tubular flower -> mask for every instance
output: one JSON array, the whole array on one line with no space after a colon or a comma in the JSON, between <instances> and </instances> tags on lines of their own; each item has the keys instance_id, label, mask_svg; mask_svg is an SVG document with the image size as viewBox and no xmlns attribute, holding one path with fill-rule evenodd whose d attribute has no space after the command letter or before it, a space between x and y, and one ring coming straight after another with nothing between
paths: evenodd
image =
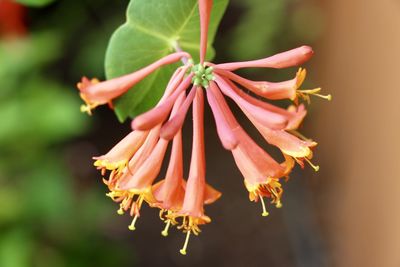
<instances>
[{"instance_id":1,"label":"tubular flower","mask_svg":"<svg viewBox=\"0 0 400 267\"><path fill-rule=\"evenodd\" d=\"M81 111L91 114L91 110L100 105L107 104L111 104L112 100L126 92L132 87L157 69L164 65L173 63L179 61L183 57L190 56L184 52L178 52L167 56L155 62L150 65L132 73L102 82L97 79L89 79L85 77L82 78L82 81L77 84L77 88L79 89L81 98L83 99L86 104L81 107Z\"/></svg>"},{"instance_id":2,"label":"tubular flower","mask_svg":"<svg viewBox=\"0 0 400 267\"><path fill-rule=\"evenodd\" d=\"M214 203L222 194L206 183L204 136L204 94L214 117L217 133L223 147L232 153L234 160L244 179L244 184L249 194L249 199L262 204L262 216L268 216L265 198L278 208L282 206L281 200L283 192L282 180L287 179L296 162L303 168L306 161L317 171L319 167L312 164L313 151L317 143L301 135L298 130L307 113L305 105L299 103L302 98L309 102L311 94L330 100L330 95L320 95L320 88L309 90L300 89L306 76L306 70L301 67L294 78L283 82L252 81L234 73L236 69L255 67L278 69L299 66L311 58L313 51L310 46L303 46L262 59L249 61L218 64L205 61L209 20L213 0L199 0L200 28L200 62L196 65L189 54L176 47L177 52L167 56L135 72L103 82L88 79L84 77L78 87L82 98L86 104L82 109L90 114L92 109L103 104L111 104L113 99L123 94L144 78L161 66L181 60L184 64L173 73L162 97L155 107L133 119L131 123L132 131L106 154L94 158L94 164L101 172L104 177L109 170L109 176L102 179L110 191L107 195L119 205L118 214L128 212L133 219L128 229L134 230L143 202L159 210L160 217L165 225L162 235L167 236L169 227L175 226L186 234L184 245L180 252L186 255L189 237L200 233L199 226L212 221L205 213L204 205ZM272 157L252 139L240 125L231 111L225 97L230 98L240 109L264 138L267 143L280 149L284 160L280 163ZM191 160L188 177L186 181L183 167L182 128L190 106L192 106L193 134ZM170 141L173 141L166 174L159 175ZM285 109L268 102L282 99L292 100L294 104ZM246 93L242 88L249 90L260 97L260 99Z\"/></svg>"},{"instance_id":3,"label":"tubular flower","mask_svg":"<svg viewBox=\"0 0 400 267\"><path fill-rule=\"evenodd\" d=\"M196 235L200 232L198 225L208 223L212 220L209 217L205 215L203 206L206 201L205 163L204 140L204 98L202 88L197 87L193 105L193 134L192 155L188 181L186 186L186 190L182 208L178 211L178 215L183 217L182 225L180 226L187 234L184 246L180 252L185 255L190 234L192 233ZM220 197L220 193L214 190L214 195L209 202L212 202Z\"/></svg>"}]
</instances>

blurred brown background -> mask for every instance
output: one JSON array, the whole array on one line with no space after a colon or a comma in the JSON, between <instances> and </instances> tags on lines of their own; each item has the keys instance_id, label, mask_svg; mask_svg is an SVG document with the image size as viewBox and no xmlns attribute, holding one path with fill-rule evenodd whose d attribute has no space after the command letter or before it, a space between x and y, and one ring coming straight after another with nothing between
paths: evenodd
<instances>
[{"instance_id":1,"label":"blurred brown background","mask_svg":"<svg viewBox=\"0 0 400 267\"><path fill-rule=\"evenodd\" d=\"M355 0L351 1L338 0L334 1L320 1L326 21L326 28L321 38L316 44L317 56L314 62L315 78L334 94L334 101L329 105L319 105L317 114L313 114L315 121L312 132L317 134L323 159L323 167L318 176L325 181L318 192L319 211L323 216L323 226L329 237L329 242L335 266L400 266L400 215L399 211L400 195L400 157L398 153L400 146L400 106L398 100L400 96L400 88L398 83L400 55L400 2L395 0L367 1Z\"/></svg>"}]
</instances>

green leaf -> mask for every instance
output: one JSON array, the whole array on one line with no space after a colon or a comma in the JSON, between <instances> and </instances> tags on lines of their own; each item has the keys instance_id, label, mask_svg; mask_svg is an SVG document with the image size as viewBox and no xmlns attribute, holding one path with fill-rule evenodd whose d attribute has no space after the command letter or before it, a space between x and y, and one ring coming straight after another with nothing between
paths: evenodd
<instances>
[{"instance_id":1,"label":"green leaf","mask_svg":"<svg viewBox=\"0 0 400 267\"><path fill-rule=\"evenodd\" d=\"M34 7L42 7L51 3L55 1L56 0L16 0L16 2L17 2L24 5Z\"/></svg>"},{"instance_id":2,"label":"green leaf","mask_svg":"<svg viewBox=\"0 0 400 267\"><path fill-rule=\"evenodd\" d=\"M106 77L111 78L135 71L173 52L176 42L185 51L189 52L195 61L198 61L200 36L199 17L197 0L131 0L127 12L127 22L117 29L111 38L107 51L105 63ZM179 64L163 67L147 77L124 95L115 101L115 111L120 121L124 121L128 116L133 117L148 110L154 106L160 98L170 77L175 69ZM208 40L210 49L206 57L210 60L215 54L211 47L217 28L228 3L228 0L214 0L213 10L211 15Z\"/></svg>"}]
</instances>

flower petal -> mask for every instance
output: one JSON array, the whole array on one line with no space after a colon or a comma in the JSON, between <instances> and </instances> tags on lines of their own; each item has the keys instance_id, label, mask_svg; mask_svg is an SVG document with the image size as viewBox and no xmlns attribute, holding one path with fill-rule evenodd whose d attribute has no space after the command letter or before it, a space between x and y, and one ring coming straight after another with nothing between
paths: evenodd
<instances>
[{"instance_id":1,"label":"flower petal","mask_svg":"<svg viewBox=\"0 0 400 267\"><path fill-rule=\"evenodd\" d=\"M213 93L214 90L220 90L215 83L211 81L210 85L210 89L206 90L208 102L212 110L213 115L215 119L216 126L218 135L221 141L221 142L225 149L230 150L234 149L238 145L238 141L229 125L227 120L221 107Z\"/></svg>"}]
</instances>

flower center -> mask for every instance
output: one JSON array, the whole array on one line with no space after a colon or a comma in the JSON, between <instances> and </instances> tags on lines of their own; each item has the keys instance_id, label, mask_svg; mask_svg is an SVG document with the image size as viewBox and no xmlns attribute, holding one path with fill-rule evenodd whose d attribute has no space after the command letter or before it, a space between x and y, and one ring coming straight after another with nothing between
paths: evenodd
<instances>
[{"instance_id":1,"label":"flower center","mask_svg":"<svg viewBox=\"0 0 400 267\"><path fill-rule=\"evenodd\" d=\"M194 74L193 78L192 79L192 83L196 86L201 86L205 88L208 88L209 84L214 78L213 72L213 68L208 66L206 66L203 64L196 64L198 65L193 65L191 69L190 68L190 72Z\"/></svg>"}]
</instances>

